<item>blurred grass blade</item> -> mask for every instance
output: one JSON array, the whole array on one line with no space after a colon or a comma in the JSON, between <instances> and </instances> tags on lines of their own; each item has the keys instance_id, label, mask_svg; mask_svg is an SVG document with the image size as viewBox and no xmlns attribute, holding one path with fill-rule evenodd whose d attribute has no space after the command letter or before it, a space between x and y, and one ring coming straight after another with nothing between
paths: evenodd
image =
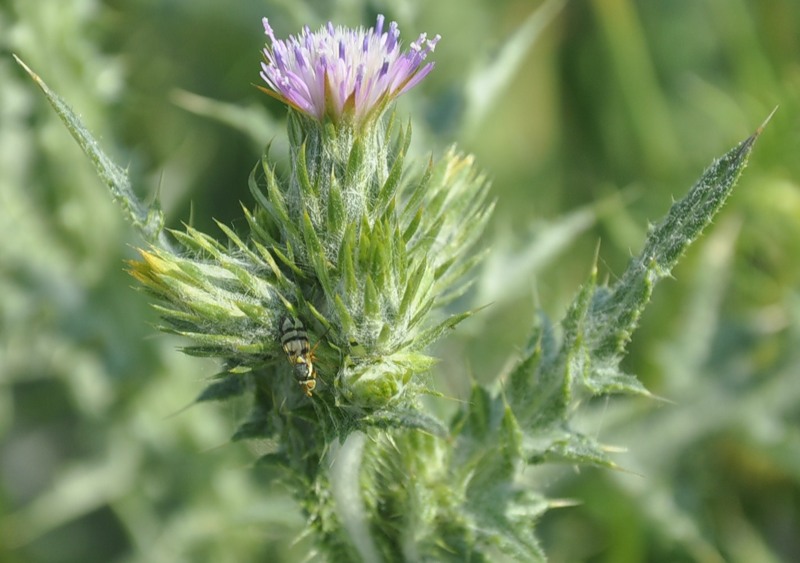
<instances>
[{"instance_id":1,"label":"blurred grass blade","mask_svg":"<svg viewBox=\"0 0 800 563\"><path fill-rule=\"evenodd\" d=\"M280 124L265 111L259 107L251 106L247 107L206 97L181 89L174 89L170 94L170 98L176 105L193 114L207 118L230 127L246 135L253 145L259 150L263 149L264 139L276 137L275 142L280 143L277 147L277 152L283 152L287 148L280 136L276 136L276 132L280 130Z\"/></svg>"},{"instance_id":2,"label":"blurred grass blade","mask_svg":"<svg viewBox=\"0 0 800 563\"><path fill-rule=\"evenodd\" d=\"M99 144L79 118L63 99L50 89L45 82L20 59L13 54L15 60L29 75L40 88L55 111L91 162L101 179L109 188L115 201L122 206L130 220L148 242L157 243L165 249L171 249L171 244L163 230L164 222L163 212L155 201L152 206L148 206L138 199L133 191L127 171L115 164L101 148Z\"/></svg>"},{"instance_id":3,"label":"blurred grass blade","mask_svg":"<svg viewBox=\"0 0 800 563\"><path fill-rule=\"evenodd\" d=\"M73 464L54 477L51 485L40 493L19 510L2 515L0 519L0 548L19 548L42 537L47 534L87 516L122 497L131 489L139 461L138 450L122 443L112 444L106 456Z\"/></svg>"},{"instance_id":4,"label":"blurred grass blade","mask_svg":"<svg viewBox=\"0 0 800 563\"><path fill-rule=\"evenodd\" d=\"M594 396L621 393L650 395L635 378L620 371L619 364L632 334L657 282L668 275L688 246L695 241L721 209L746 164L755 142L763 129L763 124L755 133L712 163L684 198L674 203L664 219L651 229L641 254L633 260L619 282L611 287L598 286L596 282L597 270L596 265L561 322L563 337L558 355L546 354L537 346L530 349L512 376L517 386L510 400L523 428L549 432L556 428L567 437L570 447L561 451L561 457L579 456L583 462L596 463L603 460L585 448L586 443L566 425L570 417L570 409L586 395ZM533 454L541 455L542 439ZM542 356L551 358L543 363L538 360Z\"/></svg>"},{"instance_id":5,"label":"blurred grass blade","mask_svg":"<svg viewBox=\"0 0 800 563\"><path fill-rule=\"evenodd\" d=\"M602 47L608 54L612 70L632 126L636 132L638 149L646 167L651 170L663 172L668 163L678 162L682 159L681 140L676 133L665 91L660 84L655 60L650 48L650 35L643 25L639 4L630 0L612 1L593 0L587 3L592 9L597 22L606 37Z\"/></svg>"},{"instance_id":6,"label":"blurred grass blade","mask_svg":"<svg viewBox=\"0 0 800 563\"><path fill-rule=\"evenodd\" d=\"M673 344L662 349L661 354L669 354L670 376L663 382L669 396L679 396L680 392L695 388L697 384L695 374L702 373L704 366L713 361L712 357L717 340L723 313L723 306L733 271L735 255L742 223L741 217L726 217L706 240L700 254L700 263L705 266L696 270L688 284L688 300L683 308L681 328L672 340Z\"/></svg>"},{"instance_id":7,"label":"blurred grass blade","mask_svg":"<svg viewBox=\"0 0 800 563\"><path fill-rule=\"evenodd\" d=\"M516 299L530 292L530 280L552 261L565 252L576 239L594 225L601 210L606 205L602 204L587 206L570 212L551 223L543 223L535 226L534 231L525 237L530 241L522 250L515 246L510 233L498 237L498 241L485 260L478 282L475 303L501 303Z\"/></svg>"},{"instance_id":8,"label":"blurred grass blade","mask_svg":"<svg viewBox=\"0 0 800 563\"><path fill-rule=\"evenodd\" d=\"M481 67L472 72L469 80L465 87L466 107L463 124L463 130L469 132L474 131L492 108L496 106L501 94L518 74L519 68L523 62L526 54L540 36L543 30L550 24L566 3L566 0L547 0L530 15L501 47L496 55L485 61Z\"/></svg>"}]
</instances>

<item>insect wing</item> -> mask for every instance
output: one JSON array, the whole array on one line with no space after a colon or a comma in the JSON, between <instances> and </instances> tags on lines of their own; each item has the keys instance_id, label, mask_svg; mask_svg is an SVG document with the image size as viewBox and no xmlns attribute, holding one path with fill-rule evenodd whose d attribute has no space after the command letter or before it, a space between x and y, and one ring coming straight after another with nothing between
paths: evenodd
<instances>
[{"instance_id":1,"label":"insect wing","mask_svg":"<svg viewBox=\"0 0 800 563\"><path fill-rule=\"evenodd\" d=\"M307 333L301 321L287 317L282 324L281 346L292 364L294 365L298 363L298 359L306 357L310 351L310 346Z\"/></svg>"}]
</instances>

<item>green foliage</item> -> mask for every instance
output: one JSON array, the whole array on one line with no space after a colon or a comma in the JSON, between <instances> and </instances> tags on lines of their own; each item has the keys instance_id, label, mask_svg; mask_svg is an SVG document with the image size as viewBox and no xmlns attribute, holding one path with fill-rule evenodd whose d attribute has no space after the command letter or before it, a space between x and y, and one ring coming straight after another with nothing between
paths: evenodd
<instances>
[{"instance_id":1,"label":"green foliage","mask_svg":"<svg viewBox=\"0 0 800 563\"><path fill-rule=\"evenodd\" d=\"M565 462L615 467L596 441L570 429L571 414L583 397L616 393L648 394L638 380L621 372L618 363L658 280L668 275L680 256L719 212L745 165L759 131L711 165L685 197L673 205L666 218L650 232L642 252L613 287L597 286L595 272L578 294L561 322L561 341L544 337L541 325L509 379L514 392L510 402L478 386L452 427L453 446L421 431L438 425L412 408L421 384L407 388L412 376L430 367L429 359L419 353L470 313L455 316L423 331L418 330L440 295L446 295L460 276L446 277L480 232L491 209L483 204L486 183L472 172L471 160L450 152L442 165L435 165L399 194L396 174L377 173L398 167L410 142L410 128L400 134L399 150L385 152L380 141L392 138L390 132L339 130L293 114L294 173L288 187L283 189L264 159L265 195L251 175L251 188L260 206L248 215L252 239L247 245L230 229L220 224L231 244L230 249L192 228L172 234L191 255L176 255L170 248L141 251L143 261L130 263L132 275L162 304L156 307L177 333L196 342L186 353L221 357L244 373L278 357L278 318L308 309L324 320L343 359L333 389L342 393L286 412L281 409L285 388L254 372L255 407L249 419L233 434L232 441L267 437L278 445L268 459L287 468L328 553L348 553L345 528L361 557L377 548L385 558L468 558L480 554L488 560L495 549L517 560L545 560L531 525L548 506L540 497L518 486L525 463ZM354 492L375 500L356 515L326 510L321 503L330 480L319 468L334 439L344 441L361 427L353 407L372 412L377 407L388 407L380 417L388 442L368 449L366 480ZM238 397L248 388L238 372L206 388L197 401ZM83 146L97 145L77 119L35 74L31 73L72 131L79 131ZM429 477L419 480L413 493L390 485L402 475L418 475L423 464ZM406 514L422 505L421 514L408 521L384 522L386 505L391 513ZM359 542L363 529L353 518L368 518L379 535ZM410 237L401 217L422 216ZM100 159L93 161L102 177L108 166ZM403 547L403 538L411 537L414 547ZM361 460L356 455L352 467L358 473ZM273 254L286 263L281 271ZM391 400L404 405L394 412ZM123 208L137 209L135 200Z\"/></svg>"},{"instance_id":2,"label":"green foliage","mask_svg":"<svg viewBox=\"0 0 800 563\"><path fill-rule=\"evenodd\" d=\"M297 560L318 549L332 560L538 560L546 552L556 560L789 560L797 543L777 531L797 521L789 500L797 491L796 313L797 202L789 124L794 122L793 84L787 73L795 8L780 1L771 14L748 2L653 5L551 2L523 20L518 8L464 4L455 23L450 5L405 9L404 18L440 19L443 41L427 97L431 105L410 124L387 123L363 139L329 130L315 137L339 144L327 155L308 137L309 124L290 116L288 142L258 101L239 103L256 58L240 63L249 47L230 46L223 68L184 52L176 60L154 55L197 40L183 31L213 20L216 33L233 21L204 6L186 8L197 17L178 25L157 7L118 6L115 14L84 0L48 10L60 30L1 35L76 107L55 104L148 245L128 267L153 299L164 329L179 336L151 339L144 297L131 291L119 267L133 241L90 175L36 106L20 73L2 65L2 304L2 476L0 544L22 546L9 557L21 560ZM724 201L752 145L730 151L646 236L641 228L676 186L685 185L706 159L779 101L782 109L727 209L676 270L675 263ZM131 177L89 140L88 128L110 149L116 136L139 146L154 185L164 170L163 209L171 225L187 214L179 185L194 185L195 215L187 228L162 232L162 212L131 197L142 192L134 154ZM252 171L249 195L240 171L258 156L224 130L196 132L160 105L164 70L180 84L233 104L176 96L183 107L240 128L259 149L272 136L272 155ZM487 260L471 248L481 231L447 223L485 222L485 180L456 152L421 160L416 142L456 137L490 170L499 207ZM301 318L316 349L320 383L311 400L298 390L280 346L279 321L286 312ZM316 16L303 2L273 9L285 30L327 18L357 24L365 18L359 2ZM96 77L121 62L86 47L88 39L108 36L103 52L125 52L127 94L110 94ZM104 530L114 554L87 540L83 552L66 550L62 530ZM609 394L652 396L632 372L673 403L604 399ZM54 467L53 482L23 479L16 466ZM0 27L38 17L22 0L11 18L0 8ZM196 355L225 358L222 368L173 353L175 344ZM553 512L558 496L577 498L584 506ZM647 191L603 184L647 178ZM633 253L637 255L620 279L603 280ZM183 130L192 130L181 153L166 152ZM562 464L631 470L569 472ZM230 438L257 450L254 457L229 444ZM674 274L679 279L652 293L655 283ZM593 259L590 278L567 304ZM35 451L29 437L52 437ZM530 311L533 284L542 310ZM199 405L166 419L193 398ZM533 215L563 217L530 225ZM102 17L75 23L74 12ZM82 39L45 47L63 36ZM292 490L303 516L283 491ZM440 338L471 315L449 339ZM215 373L201 392L197 381ZM563 309L560 324L547 317Z\"/></svg>"}]
</instances>

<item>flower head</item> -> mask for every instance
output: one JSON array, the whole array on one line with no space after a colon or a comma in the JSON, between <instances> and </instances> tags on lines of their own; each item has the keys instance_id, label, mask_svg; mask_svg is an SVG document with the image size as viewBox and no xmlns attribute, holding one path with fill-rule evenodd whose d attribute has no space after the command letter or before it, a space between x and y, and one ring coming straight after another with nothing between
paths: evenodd
<instances>
[{"instance_id":1,"label":"flower head","mask_svg":"<svg viewBox=\"0 0 800 563\"><path fill-rule=\"evenodd\" d=\"M270 42L264 49L261 76L270 88L261 88L264 92L321 121L326 117L337 123L344 118L349 118L360 124L381 113L388 103L420 82L433 69L433 63L422 64L428 54L433 51L440 37L436 36L429 40L424 33L403 52L401 48L400 33L396 22L390 22L388 31L384 31L384 16L378 15L375 27L352 29L334 25L330 23L313 33L306 25L301 34L282 40L276 38L267 18L263 18L263 25Z\"/></svg>"}]
</instances>

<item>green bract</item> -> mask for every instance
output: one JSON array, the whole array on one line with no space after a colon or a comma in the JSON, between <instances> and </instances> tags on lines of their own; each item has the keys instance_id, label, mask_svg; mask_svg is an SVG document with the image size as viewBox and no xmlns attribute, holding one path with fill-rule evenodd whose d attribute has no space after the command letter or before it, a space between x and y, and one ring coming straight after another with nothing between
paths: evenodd
<instances>
[{"instance_id":1,"label":"green bract","mask_svg":"<svg viewBox=\"0 0 800 563\"><path fill-rule=\"evenodd\" d=\"M411 382L418 393L425 388L416 376L428 370L434 361L424 353L428 345L470 313L437 319L437 310L467 287L462 277L478 260L468 252L482 231L492 207L486 204L487 182L474 168L472 158L450 150L443 158L414 169L405 164L411 133L410 126L394 131L394 120L361 133L344 127L332 128L291 110L289 121L292 171L288 180L280 181L265 157L252 173L249 185L257 206L243 210L251 231L245 238L220 224L229 241L226 246L191 228L172 232L187 252L179 255L156 249L142 251L143 261L131 263L132 273L164 304L157 307L171 330L197 341L187 352L224 357L231 368L270 368L276 380L287 375L279 343L279 320L287 314L299 318L320 340L322 394L331 396L336 405L369 409L383 407L400 398ZM265 380L266 386L281 386L278 381Z\"/></svg>"}]
</instances>

